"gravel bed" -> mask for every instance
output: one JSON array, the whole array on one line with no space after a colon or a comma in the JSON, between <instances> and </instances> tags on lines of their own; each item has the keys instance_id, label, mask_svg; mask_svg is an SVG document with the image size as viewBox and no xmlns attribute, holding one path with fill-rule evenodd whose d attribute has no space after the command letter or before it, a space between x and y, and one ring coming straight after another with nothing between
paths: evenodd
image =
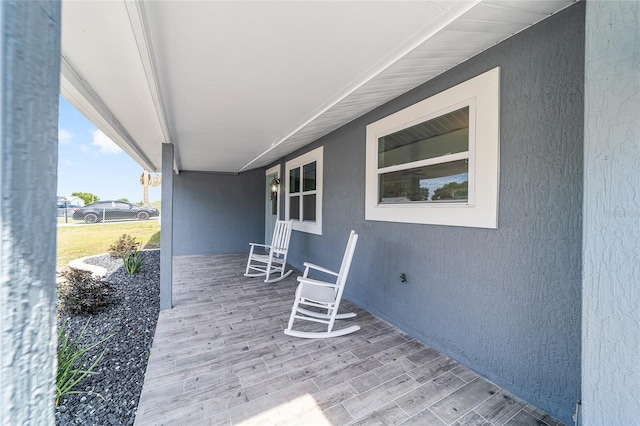
<instances>
[{"instance_id":1,"label":"gravel bed","mask_svg":"<svg viewBox=\"0 0 640 426\"><path fill-rule=\"evenodd\" d=\"M104 357L96 368L97 374L86 377L76 388L87 393L71 394L62 397L56 409L56 425L133 425L159 312L160 254L159 250L143 251L143 269L137 274L131 275L126 272L121 259L114 259L107 255L98 256L87 260L86 263L105 267L108 272L106 279L112 286L114 303L95 315L76 316L61 309L59 313L59 322L67 318L67 327L72 335L77 335L89 318L90 324L85 333L86 342L96 342L110 334L115 335L90 353L90 359L96 359L104 349Z\"/></svg>"}]
</instances>

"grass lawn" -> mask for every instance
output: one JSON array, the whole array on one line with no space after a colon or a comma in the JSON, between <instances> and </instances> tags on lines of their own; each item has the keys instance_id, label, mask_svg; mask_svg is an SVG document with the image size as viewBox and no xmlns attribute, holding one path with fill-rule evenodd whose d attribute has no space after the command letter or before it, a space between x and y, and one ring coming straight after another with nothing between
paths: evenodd
<instances>
[{"instance_id":1,"label":"grass lawn","mask_svg":"<svg viewBox=\"0 0 640 426\"><path fill-rule=\"evenodd\" d=\"M91 224L59 225L57 237L57 267L67 266L71 260L86 256L104 253L108 252L110 246L123 234L129 234L141 243L140 249L160 248L160 225L159 220L149 220L147 221L133 221Z\"/></svg>"}]
</instances>

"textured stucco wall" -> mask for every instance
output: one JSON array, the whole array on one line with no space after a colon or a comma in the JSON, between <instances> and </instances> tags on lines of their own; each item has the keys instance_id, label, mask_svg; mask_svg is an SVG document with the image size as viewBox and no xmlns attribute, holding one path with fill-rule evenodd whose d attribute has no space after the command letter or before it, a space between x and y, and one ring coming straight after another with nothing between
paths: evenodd
<instances>
[{"instance_id":1,"label":"textured stucco wall","mask_svg":"<svg viewBox=\"0 0 640 426\"><path fill-rule=\"evenodd\" d=\"M54 424L56 341L56 304L55 271L57 152L57 136L60 40L60 3L51 1L28 2L20 1L2 1L0 5L0 191L0 356L0 425L41 425Z\"/></svg>"},{"instance_id":2,"label":"textured stucco wall","mask_svg":"<svg viewBox=\"0 0 640 426\"><path fill-rule=\"evenodd\" d=\"M265 172L263 168L235 175L191 172L182 172L174 177L174 256L193 254L212 253L249 252L249 242L264 242L264 200Z\"/></svg>"},{"instance_id":3,"label":"textured stucco wall","mask_svg":"<svg viewBox=\"0 0 640 426\"><path fill-rule=\"evenodd\" d=\"M361 234L346 292L347 297L423 341L471 367L512 392L570 423L575 402L580 398L582 174L584 55L584 5L583 1L479 55L322 138L287 159L323 144L324 150L323 236L293 232L289 260L298 267L308 260L337 270L350 228ZM501 149L499 229L495 230L364 221L365 165L365 125L495 67L501 66ZM402 284L398 275L407 273L408 283Z\"/></svg>"},{"instance_id":4,"label":"textured stucco wall","mask_svg":"<svg viewBox=\"0 0 640 426\"><path fill-rule=\"evenodd\" d=\"M173 169L175 154L173 144L163 144L162 149L162 173L163 177L162 190L162 202L161 225L161 246L160 303L160 309L163 310L171 309L173 305L172 300L173 243L174 239L173 223L174 189L174 174Z\"/></svg>"},{"instance_id":5,"label":"textured stucco wall","mask_svg":"<svg viewBox=\"0 0 640 426\"><path fill-rule=\"evenodd\" d=\"M583 311L583 425L640 425L640 151L640 1L588 1L587 6L586 24L585 115Z\"/></svg>"}]
</instances>

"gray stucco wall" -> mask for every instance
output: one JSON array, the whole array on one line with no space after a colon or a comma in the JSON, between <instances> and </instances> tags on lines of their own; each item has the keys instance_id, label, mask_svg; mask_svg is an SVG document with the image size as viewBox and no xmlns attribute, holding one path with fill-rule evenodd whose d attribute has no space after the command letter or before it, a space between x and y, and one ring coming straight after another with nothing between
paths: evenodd
<instances>
[{"instance_id":1,"label":"gray stucco wall","mask_svg":"<svg viewBox=\"0 0 640 426\"><path fill-rule=\"evenodd\" d=\"M265 172L263 168L235 175L192 172L182 172L174 177L173 218L174 242L174 256L194 254L213 253L248 252L250 242L264 242L264 200Z\"/></svg>"},{"instance_id":2,"label":"gray stucco wall","mask_svg":"<svg viewBox=\"0 0 640 426\"><path fill-rule=\"evenodd\" d=\"M636 425L640 423L640 226L640 160L640 3L623 1L591 2L587 3L586 25L585 132L583 318L583 425Z\"/></svg>"},{"instance_id":3,"label":"gray stucco wall","mask_svg":"<svg viewBox=\"0 0 640 426\"><path fill-rule=\"evenodd\" d=\"M174 234L173 230L174 182L175 175L173 169L175 154L173 144L166 143L162 145L162 174L164 177L162 185L162 203L161 228L164 232L161 233L161 254L160 307L161 311L173 308L172 295L173 261L173 246Z\"/></svg>"},{"instance_id":4,"label":"gray stucco wall","mask_svg":"<svg viewBox=\"0 0 640 426\"><path fill-rule=\"evenodd\" d=\"M425 84L350 123L286 158L290 159L317 146L324 145L324 177L323 236L293 232L289 262L300 268L304 260L338 269L350 228L361 234L345 295L355 302L569 424L576 401L580 398L581 304L581 266L584 51L584 2L579 3L494 47ZM501 121L499 229L495 230L364 221L365 165L365 131L366 125L497 66L501 66ZM409 281L402 285L399 275L405 272Z\"/></svg>"},{"instance_id":5,"label":"gray stucco wall","mask_svg":"<svg viewBox=\"0 0 640 426\"><path fill-rule=\"evenodd\" d=\"M56 289L55 278L56 244L57 123L58 115L60 40L60 3L52 1L27 2L21 1L2 1L0 5L0 183L1 191L0 214L0 423L4 425L43 425L54 424L56 345Z\"/></svg>"}]
</instances>

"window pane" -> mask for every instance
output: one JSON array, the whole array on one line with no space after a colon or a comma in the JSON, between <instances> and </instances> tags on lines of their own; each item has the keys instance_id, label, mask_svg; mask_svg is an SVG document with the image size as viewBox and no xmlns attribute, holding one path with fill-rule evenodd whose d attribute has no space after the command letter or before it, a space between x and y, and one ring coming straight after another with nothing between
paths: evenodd
<instances>
[{"instance_id":1,"label":"window pane","mask_svg":"<svg viewBox=\"0 0 640 426\"><path fill-rule=\"evenodd\" d=\"M316 221L316 194L310 195L303 195L303 221Z\"/></svg>"},{"instance_id":2,"label":"window pane","mask_svg":"<svg viewBox=\"0 0 640 426\"><path fill-rule=\"evenodd\" d=\"M469 151L469 106L454 111L385 136L378 139L378 167L380 168L443 156L450 154Z\"/></svg>"},{"instance_id":3,"label":"window pane","mask_svg":"<svg viewBox=\"0 0 640 426\"><path fill-rule=\"evenodd\" d=\"M289 218L293 220L299 220L300 218L300 197L298 196L293 196L291 197L290 198L290 205Z\"/></svg>"},{"instance_id":4,"label":"window pane","mask_svg":"<svg viewBox=\"0 0 640 426\"><path fill-rule=\"evenodd\" d=\"M417 202L459 202L468 200L468 164L467 159L389 173L379 175L379 204L395 204Z\"/></svg>"},{"instance_id":5,"label":"window pane","mask_svg":"<svg viewBox=\"0 0 640 426\"><path fill-rule=\"evenodd\" d=\"M289 189L290 193L293 193L300 192L300 168L297 168L290 170L290 178Z\"/></svg>"},{"instance_id":6,"label":"window pane","mask_svg":"<svg viewBox=\"0 0 640 426\"><path fill-rule=\"evenodd\" d=\"M307 164L303 166L303 191L309 191L316 190L316 162L314 162Z\"/></svg>"}]
</instances>

